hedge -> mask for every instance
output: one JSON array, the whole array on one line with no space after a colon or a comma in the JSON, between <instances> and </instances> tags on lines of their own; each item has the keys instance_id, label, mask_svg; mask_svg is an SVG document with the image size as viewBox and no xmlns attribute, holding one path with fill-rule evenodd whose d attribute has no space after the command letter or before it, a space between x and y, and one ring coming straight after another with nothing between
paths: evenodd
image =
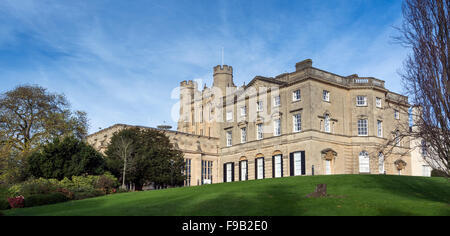
<instances>
[{"instance_id":1,"label":"hedge","mask_svg":"<svg viewBox=\"0 0 450 236\"><path fill-rule=\"evenodd\" d=\"M61 193L55 192L56 193L42 194L36 194L25 198L25 207L30 207L57 203L64 202L69 200L65 195Z\"/></svg>"}]
</instances>

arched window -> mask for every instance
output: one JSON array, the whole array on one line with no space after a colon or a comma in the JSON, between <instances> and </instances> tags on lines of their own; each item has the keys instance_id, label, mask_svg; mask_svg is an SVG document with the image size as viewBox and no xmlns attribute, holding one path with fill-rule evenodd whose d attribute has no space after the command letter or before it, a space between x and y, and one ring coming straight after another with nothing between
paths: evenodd
<instances>
[{"instance_id":1,"label":"arched window","mask_svg":"<svg viewBox=\"0 0 450 236\"><path fill-rule=\"evenodd\" d=\"M361 151L359 155L359 172L362 173L370 173L369 155L366 151Z\"/></svg>"}]
</instances>

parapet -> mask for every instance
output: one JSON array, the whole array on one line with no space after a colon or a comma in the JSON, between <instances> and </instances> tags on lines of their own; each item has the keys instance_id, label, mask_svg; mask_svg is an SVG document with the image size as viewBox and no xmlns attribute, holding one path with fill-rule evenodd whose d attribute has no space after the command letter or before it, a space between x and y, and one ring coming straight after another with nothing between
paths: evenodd
<instances>
[{"instance_id":1,"label":"parapet","mask_svg":"<svg viewBox=\"0 0 450 236\"><path fill-rule=\"evenodd\" d=\"M303 69L312 67L312 61L311 59L308 59L304 60L300 62L296 63L296 71L299 71Z\"/></svg>"},{"instance_id":2,"label":"parapet","mask_svg":"<svg viewBox=\"0 0 450 236\"><path fill-rule=\"evenodd\" d=\"M214 67L214 75L217 74L223 74L223 73L227 74L231 74L231 75L233 74L233 70L232 66L225 65L221 66L222 65L218 65Z\"/></svg>"},{"instance_id":3,"label":"parapet","mask_svg":"<svg viewBox=\"0 0 450 236\"><path fill-rule=\"evenodd\" d=\"M180 82L180 86L182 87L195 88L197 87L197 83L195 81L189 80L188 81L184 81Z\"/></svg>"}]
</instances>

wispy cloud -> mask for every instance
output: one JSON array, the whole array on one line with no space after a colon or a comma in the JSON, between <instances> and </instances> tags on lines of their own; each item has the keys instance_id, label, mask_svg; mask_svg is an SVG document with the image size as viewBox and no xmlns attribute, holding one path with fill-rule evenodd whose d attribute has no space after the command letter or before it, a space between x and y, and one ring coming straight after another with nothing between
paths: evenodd
<instances>
[{"instance_id":1,"label":"wispy cloud","mask_svg":"<svg viewBox=\"0 0 450 236\"><path fill-rule=\"evenodd\" d=\"M164 122L176 126L176 121L171 119L172 107L177 101L171 98L172 90L178 86L180 81L199 78L210 86L212 82L212 67L221 63L221 48L225 48L225 63L233 66L236 85L247 83L256 75L273 76L293 70L295 63L306 58L312 58L316 67L344 75L357 73L363 76L373 76L385 80L388 87L400 93L399 78L396 72L400 66L406 51L388 41L393 30L391 26L400 20L400 4L389 1L340 1L336 2L310 1L137 1L125 3L121 1L79 1L71 2L26 0L22 1L7 0L0 3L0 83L2 92L22 83L34 83L47 87L52 91L65 93L75 108L87 111L91 122L91 131L117 123L125 123L155 126Z\"/></svg>"}]
</instances>

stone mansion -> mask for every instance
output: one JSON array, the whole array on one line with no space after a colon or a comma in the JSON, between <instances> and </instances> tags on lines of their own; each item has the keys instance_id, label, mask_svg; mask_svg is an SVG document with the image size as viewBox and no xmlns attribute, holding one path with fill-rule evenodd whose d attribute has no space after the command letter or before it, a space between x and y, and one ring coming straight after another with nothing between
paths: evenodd
<instances>
[{"instance_id":1,"label":"stone mansion","mask_svg":"<svg viewBox=\"0 0 450 236\"><path fill-rule=\"evenodd\" d=\"M186 185L193 185L306 175L353 174L392 174L411 175L410 141L398 136L409 128L408 98L385 89L384 81L371 77L361 77L357 75L341 76L313 67L310 59L295 64L295 71L272 77L257 76L246 85L236 86L233 81L233 67L225 65L214 67L212 88L205 87L200 91L195 81L181 81L180 86L180 115L177 131L163 130L175 146L184 152L186 164ZM132 125L117 124L88 136L87 141L98 150L103 152L114 132Z\"/></svg>"}]
</instances>

